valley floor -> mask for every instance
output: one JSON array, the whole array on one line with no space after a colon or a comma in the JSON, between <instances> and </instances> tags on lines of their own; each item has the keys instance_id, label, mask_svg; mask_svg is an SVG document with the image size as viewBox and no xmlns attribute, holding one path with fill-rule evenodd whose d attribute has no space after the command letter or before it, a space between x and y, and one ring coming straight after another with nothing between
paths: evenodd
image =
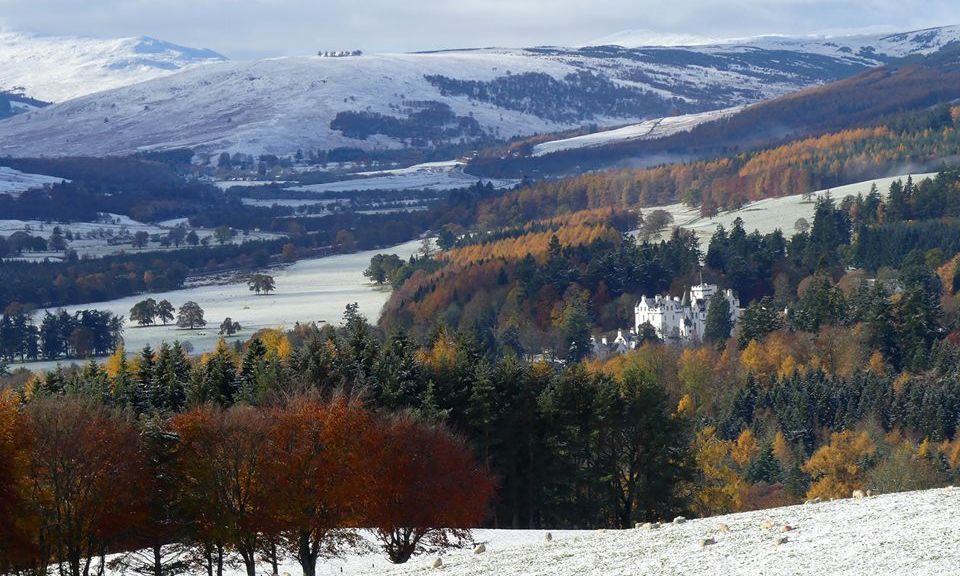
<instances>
[{"instance_id":1,"label":"valley floor","mask_svg":"<svg viewBox=\"0 0 960 576\"><path fill-rule=\"evenodd\" d=\"M374 287L362 274L376 253L396 254L405 260L418 250L421 242L417 240L389 248L298 261L279 270L270 271L276 282L276 291L266 295L255 295L243 281L220 285L207 285L161 293L140 294L110 301L64 307L69 312L85 309L104 310L127 317L123 336L127 354L137 354L147 343L156 348L163 342L188 342L193 352L197 354L213 350L219 338L217 329L226 316L241 324L244 329L228 342L237 339L246 340L255 331L264 328L292 328L296 322L326 322L338 325L347 304L358 302L360 312L375 322L389 296L389 289ZM195 301L203 308L207 325L204 329L184 330L173 325L138 327L128 319L133 305L148 297L158 300L167 299L177 308L187 301ZM12 364L11 368L22 366L32 370L53 369L58 363L65 366L78 361L62 360Z\"/></svg>"}]
</instances>

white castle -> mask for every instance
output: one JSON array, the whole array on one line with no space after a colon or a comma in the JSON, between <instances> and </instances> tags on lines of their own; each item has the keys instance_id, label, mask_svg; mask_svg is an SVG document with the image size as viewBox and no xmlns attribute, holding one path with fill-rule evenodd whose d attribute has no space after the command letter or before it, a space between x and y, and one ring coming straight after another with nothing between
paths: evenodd
<instances>
[{"instance_id":1,"label":"white castle","mask_svg":"<svg viewBox=\"0 0 960 576\"><path fill-rule=\"evenodd\" d=\"M705 328L710 299L718 292L718 286L711 284L701 283L693 286L681 297L657 296L650 298L643 296L635 308L634 334L639 334L641 325L648 323L653 327L660 340L702 340ZM736 323L742 313L738 299L731 290L721 292L730 304L730 318L732 323Z\"/></svg>"}]
</instances>

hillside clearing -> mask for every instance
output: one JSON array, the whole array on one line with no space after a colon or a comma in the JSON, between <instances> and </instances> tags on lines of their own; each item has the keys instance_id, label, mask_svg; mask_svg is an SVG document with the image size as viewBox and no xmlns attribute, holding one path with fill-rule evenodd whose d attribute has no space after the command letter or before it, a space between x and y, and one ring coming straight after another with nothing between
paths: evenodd
<instances>
[{"instance_id":1,"label":"hillside clearing","mask_svg":"<svg viewBox=\"0 0 960 576\"><path fill-rule=\"evenodd\" d=\"M712 217L701 217L698 208L692 208L682 203L644 208L643 213L649 213L655 210L663 210L669 213L673 218L672 226L694 231L704 245L708 242L719 224L729 230L737 218L743 218L745 231L758 230L763 235L779 229L787 236L792 236L795 231L794 226L798 219L804 218L812 225L816 199L829 193L832 198L838 202L848 195L867 194L873 184L877 185L879 191L882 195L886 194L890 185L897 180L905 180L910 176L916 182L929 177L935 177L937 173L919 173L880 178L812 192L806 200L805 194L801 194L777 198L771 198L749 203L736 210L721 212Z\"/></svg>"}]
</instances>

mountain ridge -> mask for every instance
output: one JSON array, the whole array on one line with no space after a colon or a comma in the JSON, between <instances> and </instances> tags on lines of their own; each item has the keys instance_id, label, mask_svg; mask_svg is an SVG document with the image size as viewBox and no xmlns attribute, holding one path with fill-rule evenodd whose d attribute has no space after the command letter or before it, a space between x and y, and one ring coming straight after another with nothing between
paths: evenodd
<instances>
[{"instance_id":1,"label":"mountain ridge","mask_svg":"<svg viewBox=\"0 0 960 576\"><path fill-rule=\"evenodd\" d=\"M290 57L248 62L216 62L21 114L2 123L0 154L16 156L69 155L120 155L140 151L189 147L210 156L223 152L289 155L298 150L352 148L370 151L409 148L428 149L443 145L470 146L525 136L587 127L613 127L681 113L696 113L751 104L843 78L906 55L931 53L960 42L960 26L928 30L848 38L844 42L803 39L764 40L765 46L731 44L689 48L659 47L630 49L608 46L577 48L543 47L516 49L480 49L338 57Z\"/></svg>"}]
</instances>

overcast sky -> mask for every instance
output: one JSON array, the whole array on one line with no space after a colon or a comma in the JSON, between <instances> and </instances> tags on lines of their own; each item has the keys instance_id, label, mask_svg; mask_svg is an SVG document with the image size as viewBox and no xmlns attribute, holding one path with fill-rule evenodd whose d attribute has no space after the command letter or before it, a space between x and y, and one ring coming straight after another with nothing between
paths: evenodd
<instances>
[{"instance_id":1,"label":"overcast sky","mask_svg":"<svg viewBox=\"0 0 960 576\"><path fill-rule=\"evenodd\" d=\"M679 34L714 38L737 37L766 33L805 34L865 28L873 30L905 30L960 23L960 0L487 0L0 0L0 26L7 29L57 35L66 34L105 37L147 35L189 46L211 48L233 58L304 54L323 49L362 49L366 51L409 51L456 47L556 45L580 45L625 30L646 30L661 34Z\"/></svg>"}]
</instances>

